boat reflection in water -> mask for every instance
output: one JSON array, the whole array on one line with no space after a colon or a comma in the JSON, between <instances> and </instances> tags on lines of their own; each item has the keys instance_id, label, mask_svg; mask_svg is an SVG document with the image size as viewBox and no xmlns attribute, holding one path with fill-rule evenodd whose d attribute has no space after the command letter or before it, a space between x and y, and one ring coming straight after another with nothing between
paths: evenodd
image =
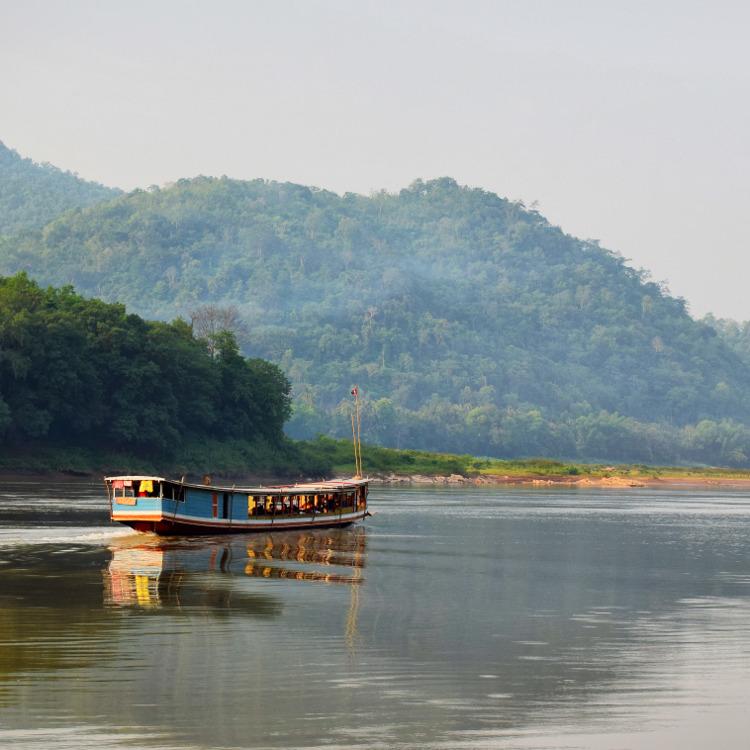
<instances>
[{"instance_id":1,"label":"boat reflection in water","mask_svg":"<svg viewBox=\"0 0 750 750\"><path fill-rule=\"evenodd\" d=\"M239 576L248 577L356 585L361 582L365 564L366 532L361 526L347 529L299 531L261 535L181 540L154 538L144 542L140 536L135 543L130 539L111 546L112 559L104 572L104 599L107 606L199 608L247 609L250 604L259 606L258 614L263 614L262 600L268 600L267 595L256 592L243 592L234 583ZM273 597L274 605L267 603L265 614L273 614L281 608L280 599Z\"/></svg>"}]
</instances>

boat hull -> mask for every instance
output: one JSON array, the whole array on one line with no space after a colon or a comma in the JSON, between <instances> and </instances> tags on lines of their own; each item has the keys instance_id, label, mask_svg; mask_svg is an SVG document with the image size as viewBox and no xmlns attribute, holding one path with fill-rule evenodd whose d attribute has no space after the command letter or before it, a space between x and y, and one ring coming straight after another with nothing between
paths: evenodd
<instances>
[{"instance_id":1,"label":"boat hull","mask_svg":"<svg viewBox=\"0 0 750 750\"><path fill-rule=\"evenodd\" d=\"M129 514L121 516L113 514L112 519L131 527L136 531L144 533L152 533L163 536L213 535L226 534L253 533L321 528L345 527L364 519L368 513L364 512L342 516L310 518L294 520L283 519L274 520L268 523L212 523L201 520L190 520L177 517L137 518Z\"/></svg>"}]
</instances>

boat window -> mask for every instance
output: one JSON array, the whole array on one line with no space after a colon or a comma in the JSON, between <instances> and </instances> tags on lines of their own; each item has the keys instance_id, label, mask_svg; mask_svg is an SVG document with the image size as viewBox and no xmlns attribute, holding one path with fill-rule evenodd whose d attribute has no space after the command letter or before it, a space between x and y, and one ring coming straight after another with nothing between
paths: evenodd
<instances>
[{"instance_id":1,"label":"boat window","mask_svg":"<svg viewBox=\"0 0 750 750\"><path fill-rule=\"evenodd\" d=\"M132 480L120 480L112 480L112 489L115 497L135 497Z\"/></svg>"},{"instance_id":2,"label":"boat window","mask_svg":"<svg viewBox=\"0 0 750 750\"><path fill-rule=\"evenodd\" d=\"M185 489L183 485L170 482L162 482L162 498L170 500L176 500L180 502L185 502Z\"/></svg>"},{"instance_id":3,"label":"boat window","mask_svg":"<svg viewBox=\"0 0 750 750\"><path fill-rule=\"evenodd\" d=\"M254 517L263 516L271 513L271 508L266 501L268 499L261 496L256 496L249 494L248 496L248 517Z\"/></svg>"},{"instance_id":4,"label":"boat window","mask_svg":"<svg viewBox=\"0 0 750 750\"><path fill-rule=\"evenodd\" d=\"M325 501L327 512L332 513L337 511L338 507L338 496L332 493L328 493L325 497Z\"/></svg>"},{"instance_id":5,"label":"boat window","mask_svg":"<svg viewBox=\"0 0 750 750\"><path fill-rule=\"evenodd\" d=\"M212 518L218 518L218 493L212 493Z\"/></svg>"}]
</instances>

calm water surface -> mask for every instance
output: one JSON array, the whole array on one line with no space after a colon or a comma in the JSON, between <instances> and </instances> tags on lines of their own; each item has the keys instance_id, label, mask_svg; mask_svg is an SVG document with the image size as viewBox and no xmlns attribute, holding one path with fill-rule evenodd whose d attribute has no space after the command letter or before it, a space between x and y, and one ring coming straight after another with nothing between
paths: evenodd
<instances>
[{"instance_id":1,"label":"calm water surface","mask_svg":"<svg viewBox=\"0 0 750 750\"><path fill-rule=\"evenodd\" d=\"M750 725L750 494L730 491L431 489L373 489L368 523L344 530L188 539L159 539L110 525L99 483L0 480L0 744L20 748L597 748L747 748Z\"/></svg>"}]
</instances>

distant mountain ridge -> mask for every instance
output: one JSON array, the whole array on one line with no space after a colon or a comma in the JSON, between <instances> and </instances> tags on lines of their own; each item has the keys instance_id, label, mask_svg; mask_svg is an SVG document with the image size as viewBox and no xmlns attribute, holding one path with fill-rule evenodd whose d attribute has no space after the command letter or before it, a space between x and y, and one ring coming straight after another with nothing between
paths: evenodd
<instances>
[{"instance_id":1,"label":"distant mountain ridge","mask_svg":"<svg viewBox=\"0 0 750 750\"><path fill-rule=\"evenodd\" d=\"M450 178L415 183L396 194L344 195L288 183L201 177L180 181L166 189L139 190L57 218L45 226L0 240L0 274L24 270L42 283L73 284L79 292L124 302L140 314L168 319L207 303L236 306L247 327L241 338L246 353L280 363L294 385L297 409L288 430L302 437L320 430L342 435L349 429L346 395L355 382L366 396L366 438L385 444L501 456L548 455L609 460L746 462L750 453L750 368L709 326L691 319L683 304L611 252L563 233L534 211L483 190L462 187Z\"/></svg>"},{"instance_id":2,"label":"distant mountain ridge","mask_svg":"<svg viewBox=\"0 0 750 750\"><path fill-rule=\"evenodd\" d=\"M69 172L63 171L49 164L39 164L23 157L0 141L0 235L11 234L29 228L40 227L67 210L84 207L119 195L122 191L84 180Z\"/></svg>"}]
</instances>

